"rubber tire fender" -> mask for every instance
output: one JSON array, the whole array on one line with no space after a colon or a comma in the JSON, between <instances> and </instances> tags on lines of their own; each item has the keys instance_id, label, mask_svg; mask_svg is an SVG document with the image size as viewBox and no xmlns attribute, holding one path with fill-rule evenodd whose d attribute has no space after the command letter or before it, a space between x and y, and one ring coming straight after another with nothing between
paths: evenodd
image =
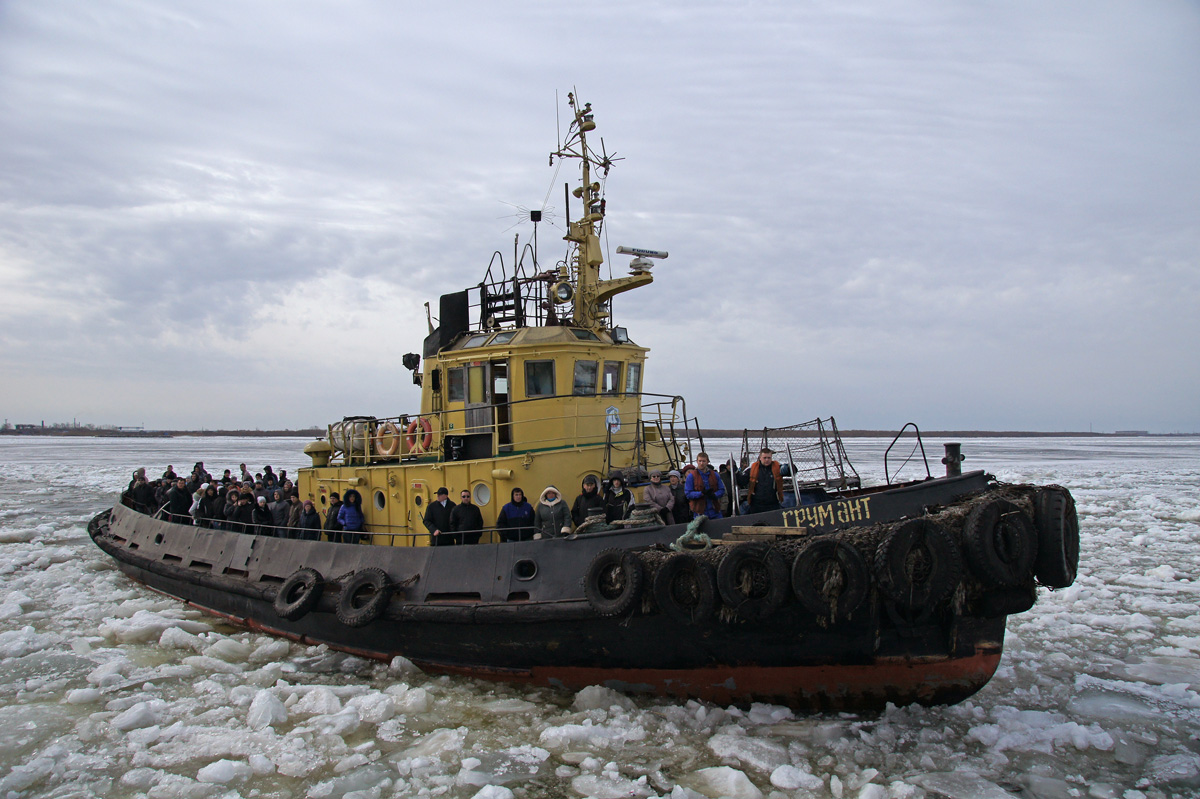
<instances>
[{"instance_id":1,"label":"rubber tire fender","mask_svg":"<svg viewBox=\"0 0 1200 799\"><path fill-rule=\"evenodd\" d=\"M344 583L337 602L336 613L338 620L349 627L362 627L380 617L386 609L393 593L393 586L383 570L371 567L357 571ZM369 588L373 592L363 604L358 604L360 593Z\"/></svg>"},{"instance_id":2,"label":"rubber tire fender","mask_svg":"<svg viewBox=\"0 0 1200 799\"><path fill-rule=\"evenodd\" d=\"M1011 588L1025 583L1033 570L1038 551L1037 534L1029 517L1019 506L1007 500L998 499L975 506L968 515L963 528L963 543L966 560L972 571L987 588Z\"/></svg>"},{"instance_id":3,"label":"rubber tire fender","mask_svg":"<svg viewBox=\"0 0 1200 799\"><path fill-rule=\"evenodd\" d=\"M661 565L653 580L653 596L660 611L677 621L693 625L704 623L713 617L717 606L717 595L716 572L711 564L687 553L680 552L673 555ZM685 602L682 594L690 595L694 602Z\"/></svg>"},{"instance_id":4,"label":"rubber tire fender","mask_svg":"<svg viewBox=\"0 0 1200 799\"><path fill-rule=\"evenodd\" d=\"M645 580L645 570L641 559L632 551L616 548L612 548L601 551L594 557L588 567L584 582L585 595L594 611L601 617L611 617L626 614L636 607L642 596Z\"/></svg>"},{"instance_id":5,"label":"rubber tire fender","mask_svg":"<svg viewBox=\"0 0 1200 799\"><path fill-rule=\"evenodd\" d=\"M958 548L947 531L926 518L916 518L905 522L885 536L875 552L875 572L881 591L899 605L913 611L929 608L947 596L961 580L962 566Z\"/></svg>"},{"instance_id":6,"label":"rubber tire fender","mask_svg":"<svg viewBox=\"0 0 1200 799\"><path fill-rule=\"evenodd\" d=\"M789 590L789 577L787 564L775 548L764 542L747 542L732 546L717 568L717 587L723 603L737 612L740 617L747 620L758 620L767 618L785 603ZM751 589L749 593L744 588L749 577ZM758 574L748 573L751 569Z\"/></svg>"},{"instance_id":7,"label":"rubber tire fender","mask_svg":"<svg viewBox=\"0 0 1200 799\"><path fill-rule=\"evenodd\" d=\"M796 597L805 608L816 616L834 621L846 621L862 604L870 590L871 576L865 560L853 546L833 537L827 536L814 539L796 555L791 572L792 589ZM840 572L841 589L832 603L821 587L835 577L830 571L835 568Z\"/></svg>"},{"instance_id":8,"label":"rubber tire fender","mask_svg":"<svg viewBox=\"0 0 1200 799\"><path fill-rule=\"evenodd\" d=\"M1074 581L1077 574L1079 558L1079 523L1074 499L1068 490L1060 486L1049 486L1039 490L1034 500L1035 514L1035 523L1039 536L1038 552L1034 573L1039 583L1054 588L1069 587Z\"/></svg>"},{"instance_id":9,"label":"rubber tire fender","mask_svg":"<svg viewBox=\"0 0 1200 799\"><path fill-rule=\"evenodd\" d=\"M302 568L290 575L280 587L273 602L274 610L279 617L291 621L299 619L315 608L322 594L323 578L319 572L310 568Z\"/></svg>"}]
</instances>

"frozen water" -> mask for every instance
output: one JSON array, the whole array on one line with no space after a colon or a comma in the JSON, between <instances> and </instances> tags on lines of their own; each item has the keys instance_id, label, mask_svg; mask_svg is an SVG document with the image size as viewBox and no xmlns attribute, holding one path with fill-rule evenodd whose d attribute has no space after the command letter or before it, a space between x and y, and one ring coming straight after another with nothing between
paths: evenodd
<instances>
[{"instance_id":1,"label":"frozen water","mask_svg":"<svg viewBox=\"0 0 1200 799\"><path fill-rule=\"evenodd\" d=\"M401 657L386 665L241 630L144 589L125 577L86 537L86 521L113 500L138 464L155 471L204 459L210 469L269 463L292 471L303 465L302 440L221 439L97 440L0 437L0 780L0 797L235 797L519 799L578 796L912 799L1008 797L1126 799L1200 796L1200 439L992 439L963 441L968 466L986 468L1004 480L1066 484L1079 502L1083 553L1078 582L1068 590L1042 591L1032 611L1009 619L1004 659L994 680L971 700L949 708L891 708L877 715L798 716L786 708L762 704L739 708L629 696L598 685L575 694L425 674ZM879 481L885 440L846 441L864 480ZM737 445L717 440L706 447L721 454Z\"/></svg>"}]
</instances>

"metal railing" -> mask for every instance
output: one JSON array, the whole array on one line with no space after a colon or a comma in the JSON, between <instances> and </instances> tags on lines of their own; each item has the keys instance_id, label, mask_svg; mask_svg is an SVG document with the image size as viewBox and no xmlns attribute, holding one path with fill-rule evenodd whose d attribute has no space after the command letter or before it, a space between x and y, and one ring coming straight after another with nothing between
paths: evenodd
<instances>
[{"instance_id":1,"label":"metal railing","mask_svg":"<svg viewBox=\"0 0 1200 799\"><path fill-rule=\"evenodd\" d=\"M830 417L777 428L762 428L759 446L751 453L750 430L744 430L740 463L743 470L749 467L761 448L782 449L788 453L789 474L794 485L801 488L808 486L832 489L857 488L862 482L846 453L834 418ZM777 443L782 439L784 444Z\"/></svg>"},{"instance_id":2,"label":"metal railing","mask_svg":"<svg viewBox=\"0 0 1200 799\"><path fill-rule=\"evenodd\" d=\"M642 405L636 423L624 425L621 434L612 433L604 408L584 409L578 402L564 407L559 401L569 394L514 400L504 404L508 411L502 420L494 411L486 423L450 429L445 417L462 411L439 411L424 415L406 414L390 417L349 417L327 427L326 441L330 446L330 465L346 466L401 462L448 462L446 439L486 435L491 437L486 457L494 457L514 450L500 450L500 427L507 428L509 439L517 444L515 451L563 449L592 445L604 448L603 462L605 469L629 466L679 468L690 459L695 437L704 448L695 419L687 417L684 399L676 395L617 393L589 395L599 399L635 396L665 398ZM554 407L556 413L519 418L519 409L537 403ZM563 424L561 435L538 435L533 432L548 423ZM388 436L400 436L400 442L384 446ZM613 457L619 452L630 452L630 458ZM658 446L665 455L650 454ZM420 419L429 421L428 433Z\"/></svg>"},{"instance_id":3,"label":"metal railing","mask_svg":"<svg viewBox=\"0 0 1200 799\"><path fill-rule=\"evenodd\" d=\"M887 485L891 485L893 476L898 476L900 471L910 462L919 448L926 473L926 480L932 477L919 429L915 423L911 422L905 424L895 436L885 451L884 456L884 462L885 480ZM893 474L889 469L888 460L892 449L910 426L914 430L915 436L915 444L903 461Z\"/></svg>"}]
</instances>

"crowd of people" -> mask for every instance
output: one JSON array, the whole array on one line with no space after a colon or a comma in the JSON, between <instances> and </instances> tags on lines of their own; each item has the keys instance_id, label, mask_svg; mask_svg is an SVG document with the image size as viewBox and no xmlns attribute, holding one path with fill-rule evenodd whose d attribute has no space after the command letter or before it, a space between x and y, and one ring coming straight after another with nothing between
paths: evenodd
<instances>
[{"instance_id":1,"label":"crowd of people","mask_svg":"<svg viewBox=\"0 0 1200 799\"><path fill-rule=\"evenodd\" d=\"M331 491L324 517L311 500L301 500L297 488L282 469L277 475L268 464L261 473L251 474L243 463L236 478L228 468L215 480L199 461L187 477L177 475L170 465L159 479L149 480L143 467L135 471L126 494L135 509L178 523L261 535L319 541L323 534L332 542L359 543L365 536L361 493L348 488L343 496ZM635 501L620 475L613 475L604 491L595 475L587 475L570 509L556 486L548 485L532 503L521 488L513 488L509 500L499 511L495 529L502 542L558 537L602 523L612 526L630 517ZM671 470L664 476L661 470L651 470L642 500L668 525L691 522L698 515L716 519L729 514L730 502L736 495L728 470L714 470L706 453L701 452L685 471ZM485 529L482 515L467 489L460 491L458 504L450 500L448 488L441 487L423 515L432 546L478 544ZM746 475L749 512L753 513L782 508L784 483L772 451L764 447Z\"/></svg>"},{"instance_id":2,"label":"crowd of people","mask_svg":"<svg viewBox=\"0 0 1200 799\"><path fill-rule=\"evenodd\" d=\"M170 464L159 479L150 480L143 466L134 472L126 493L134 509L175 523L259 535L307 540L320 540L324 531L330 541L357 543L363 535L362 496L354 489L347 490L343 499L337 492L331 492L329 506L324 519L311 500L301 500L297 488L284 470L275 473L269 464L261 472L253 474L241 463L236 478L228 468L219 479L206 472L203 462L197 462L188 476L179 476Z\"/></svg>"}]
</instances>

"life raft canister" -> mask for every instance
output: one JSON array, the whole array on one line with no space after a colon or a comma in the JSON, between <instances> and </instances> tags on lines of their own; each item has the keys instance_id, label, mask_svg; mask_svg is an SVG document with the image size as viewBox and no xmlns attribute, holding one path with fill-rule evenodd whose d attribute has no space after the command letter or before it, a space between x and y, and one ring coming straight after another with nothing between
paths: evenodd
<instances>
[{"instance_id":1,"label":"life raft canister","mask_svg":"<svg viewBox=\"0 0 1200 799\"><path fill-rule=\"evenodd\" d=\"M374 446L377 454L387 457L395 456L400 451L401 433L398 427L392 422L385 422L379 429L374 439Z\"/></svg>"},{"instance_id":2,"label":"life raft canister","mask_svg":"<svg viewBox=\"0 0 1200 799\"><path fill-rule=\"evenodd\" d=\"M427 451L432 443L432 426L427 417L417 417L410 422L406 430L406 441L410 453L419 453ZM418 429L425 431L422 439L418 437Z\"/></svg>"}]
</instances>

